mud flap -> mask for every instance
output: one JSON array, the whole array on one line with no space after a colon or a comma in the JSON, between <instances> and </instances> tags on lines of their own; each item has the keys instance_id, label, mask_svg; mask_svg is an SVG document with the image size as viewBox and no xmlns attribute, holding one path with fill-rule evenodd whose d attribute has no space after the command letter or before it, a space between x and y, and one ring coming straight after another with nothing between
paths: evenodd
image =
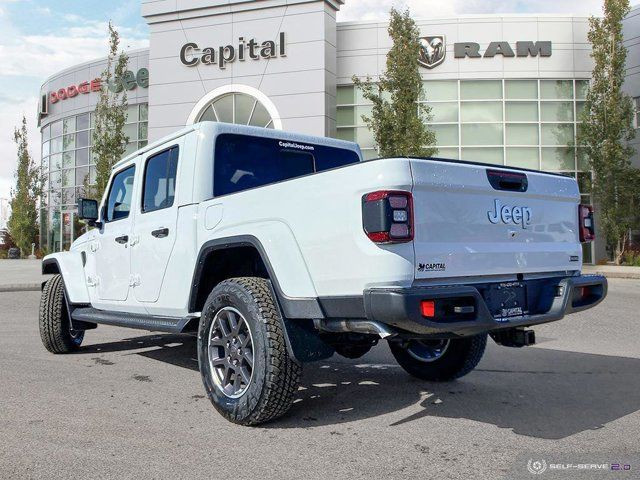
<instances>
[{"instance_id":1,"label":"mud flap","mask_svg":"<svg viewBox=\"0 0 640 480\"><path fill-rule=\"evenodd\" d=\"M270 280L269 285L272 296L276 301L281 319L282 319L288 353L299 361L304 363L323 360L332 356L335 352L334 348L323 341L319 336L313 325L313 320L309 319L289 319L284 316L278 298Z\"/></svg>"}]
</instances>

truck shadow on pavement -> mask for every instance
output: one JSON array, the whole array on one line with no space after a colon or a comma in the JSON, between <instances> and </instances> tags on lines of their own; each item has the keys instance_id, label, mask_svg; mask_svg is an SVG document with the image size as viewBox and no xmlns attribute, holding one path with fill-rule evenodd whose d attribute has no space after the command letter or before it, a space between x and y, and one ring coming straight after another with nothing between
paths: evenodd
<instances>
[{"instance_id":1,"label":"truck shadow on pavement","mask_svg":"<svg viewBox=\"0 0 640 480\"><path fill-rule=\"evenodd\" d=\"M386 415L384 420L391 428L412 422L419 422L427 425L439 418L466 419L510 429L516 434L546 439L560 439L584 431L605 428L607 423L617 420L640 409L640 359L580 353L531 347L520 349L497 347L491 342L482 361L476 370L464 378L448 383L424 382L411 377L396 365L386 346L382 344L361 359L349 360L334 356L329 360L305 365L302 381L291 411L283 418L265 426L272 429L310 427L339 424ZM196 337L163 334L138 337L111 343L83 347L79 353L102 353L131 350L134 354L197 371Z\"/></svg>"},{"instance_id":2,"label":"truck shadow on pavement","mask_svg":"<svg viewBox=\"0 0 640 480\"><path fill-rule=\"evenodd\" d=\"M640 409L640 359L587 354L537 348L507 349L492 345L477 370L462 379L446 383L425 382L411 377L395 364L368 364L365 357L358 363L334 363L306 369L302 384L307 389L299 392L299 399L289 417L279 423L283 427L300 425L294 418L311 417L313 424L333 424L397 411L389 422L391 427L418 421L428 424L439 417L467 419L510 429L517 434L547 439L559 439L587 430L594 430ZM399 411L407 407L408 412L403 415Z\"/></svg>"}]
</instances>

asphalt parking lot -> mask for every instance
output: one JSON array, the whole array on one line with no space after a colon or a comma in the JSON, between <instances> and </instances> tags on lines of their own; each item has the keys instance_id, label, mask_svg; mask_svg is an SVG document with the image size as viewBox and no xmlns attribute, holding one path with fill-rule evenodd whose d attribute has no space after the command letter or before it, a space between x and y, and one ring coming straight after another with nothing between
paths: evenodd
<instances>
[{"instance_id":1,"label":"asphalt parking lot","mask_svg":"<svg viewBox=\"0 0 640 480\"><path fill-rule=\"evenodd\" d=\"M414 380L396 366L385 344L362 358L354 361L336 358L306 366L296 404L284 419L260 428L238 427L223 420L204 397L192 337L158 334L107 326L89 332L79 354L52 356L41 347L37 322L38 292L0 293L0 478L302 478L306 480L344 478L536 478L527 471L527 461L629 465L628 472L601 470L553 472L550 468L537 478L637 478L640 463L640 280L612 280L608 299L597 308L536 329L538 345L516 350L490 344L478 369L457 382L438 384Z\"/></svg>"}]
</instances>

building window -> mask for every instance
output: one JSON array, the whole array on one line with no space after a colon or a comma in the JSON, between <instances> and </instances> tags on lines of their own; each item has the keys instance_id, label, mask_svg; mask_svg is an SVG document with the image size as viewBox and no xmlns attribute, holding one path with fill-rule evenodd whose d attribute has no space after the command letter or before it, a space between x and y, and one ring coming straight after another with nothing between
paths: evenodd
<instances>
[{"instance_id":1,"label":"building window","mask_svg":"<svg viewBox=\"0 0 640 480\"><path fill-rule=\"evenodd\" d=\"M578 178L583 203L591 202L589 163L582 148L575 145L577 129L589 88L589 79L529 79L475 80L426 80L423 101L431 107L431 119L427 122L436 135L437 157L457 159L557 172ZM366 159L376 158L378 154L373 136L361 116L370 116L372 106L353 85L337 86L337 138L358 142ZM640 98L635 98L635 127L640 128ZM584 245L584 261L592 262L591 245Z\"/></svg>"},{"instance_id":2,"label":"building window","mask_svg":"<svg viewBox=\"0 0 640 480\"><path fill-rule=\"evenodd\" d=\"M202 113L197 121L211 121L237 124L268 128L274 128L274 121L264 105L257 99L247 94L234 92L221 95L210 103Z\"/></svg>"},{"instance_id":3,"label":"building window","mask_svg":"<svg viewBox=\"0 0 640 480\"><path fill-rule=\"evenodd\" d=\"M427 122L436 135L437 156L446 158L476 161L527 168L549 170L575 176L577 172L585 170L588 162L578 156L575 141L579 119L589 87L589 79L509 79L505 80L428 80L424 82L425 99L420 100L431 107L431 119ZM338 86L337 99L337 138L359 142L366 159L377 157L375 141L361 116L371 114L371 105L353 85Z\"/></svg>"},{"instance_id":4,"label":"building window","mask_svg":"<svg viewBox=\"0 0 640 480\"><path fill-rule=\"evenodd\" d=\"M94 184L96 179L95 170L95 159L91 151L95 115L91 112L67 117L52 123L42 128L41 164L45 179L45 190L42 197L41 239L50 251L68 249L71 243L81 232L81 225L75 218L76 200L83 196L85 184ZM125 148L125 155L145 146L147 142L147 128L148 108L146 104L129 105L126 113L125 134L130 138Z\"/></svg>"}]
</instances>

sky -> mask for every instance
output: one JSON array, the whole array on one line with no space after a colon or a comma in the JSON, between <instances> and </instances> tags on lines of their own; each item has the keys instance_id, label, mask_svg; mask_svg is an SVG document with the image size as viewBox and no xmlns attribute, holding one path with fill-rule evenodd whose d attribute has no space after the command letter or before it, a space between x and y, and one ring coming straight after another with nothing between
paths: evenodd
<instances>
[{"instance_id":1,"label":"sky","mask_svg":"<svg viewBox=\"0 0 640 480\"><path fill-rule=\"evenodd\" d=\"M13 141L13 129L20 124L22 116L26 114L31 153L38 163L40 138L36 123L37 104L40 87L47 77L63 69L82 62L106 56L108 46L107 37L107 22L112 20L122 37L121 47L130 49L148 46L148 28L140 14L140 0L0 0L0 198L8 198L13 187L16 162L16 147ZM486 13L555 13L587 15L600 13L602 0L382 0L347 0L338 15L338 21L367 20L385 20L391 7L409 7L415 18Z\"/></svg>"}]
</instances>

